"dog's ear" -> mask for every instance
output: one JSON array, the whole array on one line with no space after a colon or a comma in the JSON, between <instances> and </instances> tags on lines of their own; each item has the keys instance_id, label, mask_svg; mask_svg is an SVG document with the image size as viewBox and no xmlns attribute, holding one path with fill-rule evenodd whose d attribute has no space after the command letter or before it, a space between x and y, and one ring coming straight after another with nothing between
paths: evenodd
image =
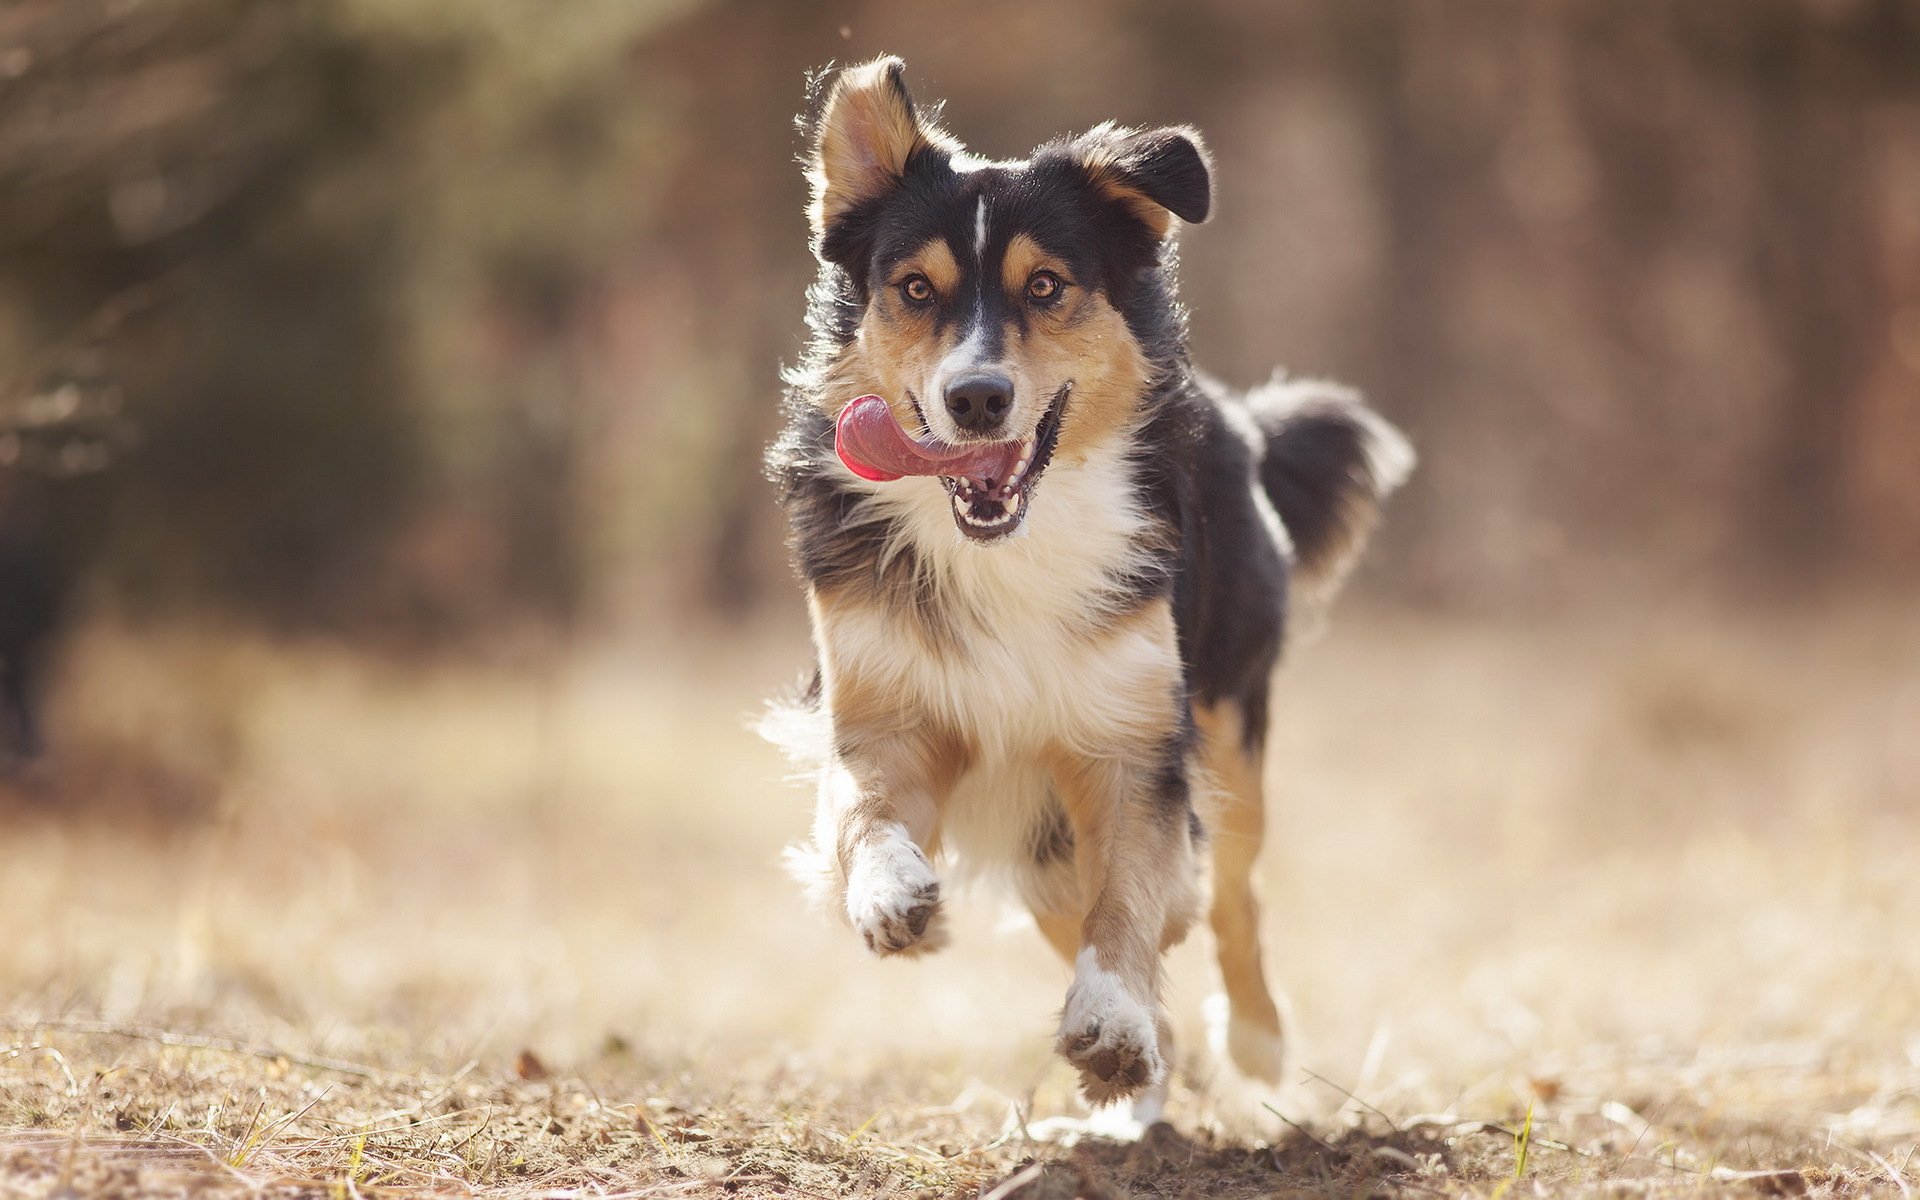
<instances>
[{"instance_id":1,"label":"dog's ear","mask_svg":"<svg viewBox=\"0 0 1920 1200\"><path fill-rule=\"evenodd\" d=\"M900 182L913 155L928 147L944 146L951 140L919 119L903 80L905 65L899 57L887 56L862 65L846 68L835 77L814 125L814 143L807 170L813 193L809 213L815 237L824 237L834 223L861 204L884 195Z\"/></svg>"},{"instance_id":2,"label":"dog's ear","mask_svg":"<svg viewBox=\"0 0 1920 1200\"><path fill-rule=\"evenodd\" d=\"M1188 127L1165 127L1141 132L1105 123L1074 140L1073 153L1099 189L1122 203L1160 239L1170 231L1172 216L1193 224L1205 221L1211 211L1212 193L1210 159L1198 132Z\"/></svg>"}]
</instances>

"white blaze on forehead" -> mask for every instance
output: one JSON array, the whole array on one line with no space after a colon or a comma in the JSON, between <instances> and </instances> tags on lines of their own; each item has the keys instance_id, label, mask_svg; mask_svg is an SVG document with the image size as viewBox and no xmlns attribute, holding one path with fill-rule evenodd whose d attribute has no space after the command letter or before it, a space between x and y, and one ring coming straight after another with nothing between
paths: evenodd
<instances>
[{"instance_id":1,"label":"white blaze on forehead","mask_svg":"<svg viewBox=\"0 0 1920 1200\"><path fill-rule=\"evenodd\" d=\"M945 440L954 440L961 433L945 415L944 405L937 403L950 383L960 376L989 364L987 352L988 331L983 280L972 311L966 317L966 332L958 344L939 360L928 383L929 395L936 401L927 417L931 430ZM984 274L984 252L987 236L987 198L982 196L977 199L974 227L976 265Z\"/></svg>"}]
</instances>

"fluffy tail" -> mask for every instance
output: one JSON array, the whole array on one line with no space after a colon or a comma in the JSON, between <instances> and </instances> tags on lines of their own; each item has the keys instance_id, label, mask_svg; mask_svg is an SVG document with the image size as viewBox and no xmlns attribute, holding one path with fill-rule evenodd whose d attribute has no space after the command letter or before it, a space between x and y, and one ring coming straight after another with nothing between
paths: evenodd
<instances>
[{"instance_id":1,"label":"fluffy tail","mask_svg":"<svg viewBox=\"0 0 1920 1200\"><path fill-rule=\"evenodd\" d=\"M1249 392L1247 403L1266 440L1259 479L1294 544L1296 581L1311 595L1324 600L1336 591L1375 527L1383 500L1408 477L1416 457L1405 435L1365 405L1358 392L1331 382L1276 379Z\"/></svg>"}]
</instances>

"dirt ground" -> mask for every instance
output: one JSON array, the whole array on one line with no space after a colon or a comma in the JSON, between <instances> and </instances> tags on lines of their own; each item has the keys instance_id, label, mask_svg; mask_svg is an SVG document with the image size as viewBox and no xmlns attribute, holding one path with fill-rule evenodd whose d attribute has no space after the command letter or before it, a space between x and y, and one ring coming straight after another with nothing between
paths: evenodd
<instances>
[{"instance_id":1,"label":"dirt ground","mask_svg":"<svg viewBox=\"0 0 1920 1200\"><path fill-rule=\"evenodd\" d=\"M1204 934L1174 954L1172 993L1183 1034L1172 1124L1135 1143L1042 1140L1046 1118L1080 1115L1068 1072L1047 1050L1068 973L991 893L961 896L952 949L917 963L871 961L847 931L810 911L776 866L781 845L804 831L809 800L745 726L761 697L797 677L806 649L790 626L661 646L604 638L557 656L506 643L491 662L451 664L190 629L91 631L66 656L55 770L0 803L0 1195L1070 1196L1912 1194L1920 1168L1920 611L1863 603L1736 618L1697 605L1519 623L1355 609L1294 656L1277 702L1271 777L1278 835L1263 864L1270 959L1292 999L1299 1065L1284 1093L1265 1096L1214 1071L1197 1012L1212 986Z\"/></svg>"}]
</instances>

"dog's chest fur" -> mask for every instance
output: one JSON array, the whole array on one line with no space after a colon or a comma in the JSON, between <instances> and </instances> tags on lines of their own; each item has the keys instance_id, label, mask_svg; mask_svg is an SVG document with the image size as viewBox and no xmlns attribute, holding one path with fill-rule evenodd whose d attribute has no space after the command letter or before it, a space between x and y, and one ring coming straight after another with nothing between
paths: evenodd
<instances>
[{"instance_id":1,"label":"dog's chest fur","mask_svg":"<svg viewBox=\"0 0 1920 1200\"><path fill-rule=\"evenodd\" d=\"M942 810L942 839L964 858L983 866L1026 857L1048 801L1043 755L1056 748L1105 757L1129 750L1165 727L1169 694L1180 685L1181 665L1170 612L1162 600L1142 601L1127 590L1153 550L1155 525L1136 497L1124 441L1054 464L1040 490L1040 500L1022 534L990 547L968 544L954 529L950 499L936 479L916 478L876 486L859 511L861 519L891 523L883 554L911 555L923 587L921 604L908 604L891 592L813 607L827 688L837 675L858 676L864 689L879 687L897 706L903 725L927 720L955 734L967 747L967 764Z\"/></svg>"}]
</instances>

